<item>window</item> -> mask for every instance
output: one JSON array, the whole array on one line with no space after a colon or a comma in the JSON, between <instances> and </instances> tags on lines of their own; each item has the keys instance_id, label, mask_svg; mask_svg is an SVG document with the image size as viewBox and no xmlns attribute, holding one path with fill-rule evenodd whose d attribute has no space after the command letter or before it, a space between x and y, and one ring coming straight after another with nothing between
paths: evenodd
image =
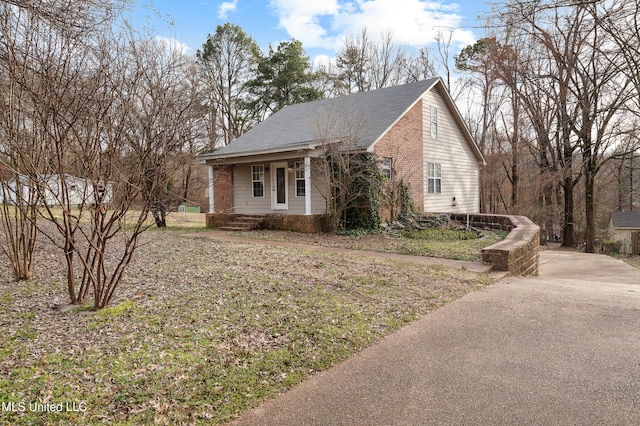
<instances>
[{"instance_id":1,"label":"window","mask_svg":"<svg viewBox=\"0 0 640 426\"><path fill-rule=\"evenodd\" d=\"M392 177L392 158L384 157L382 159L380 163L380 168L382 176L389 181Z\"/></svg>"},{"instance_id":2,"label":"window","mask_svg":"<svg viewBox=\"0 0 640 426\"><path fill-rule=\"evenodd\" d=\"M441 183L442 177L441 168L441 164L435 163L427 163L427 194L441 194Z\"/></svg>"},{"instance_id":3,"label":"window","mask_svg":"<svg viewBox=\"0 0 640 426\"><path fill-rule=\"evenodd\" d=\"M431 138L436 139L438 136L438 108L436 107L431 107Z\"/></svg>"},{"instance_id":4,"label":"window","mask_svg":"<svg viewBox=\"0 0 640 426\"><path fill-rule=\"evenodd\" d=\"M264 197L264 165L260 164L261 165L252 165L252 176L253 198L259 198Z\"/></svg>"},{"instance_id":5,"label":"window","mask_svg":"<svg viewBox=\"0 0 640 426\"><path fill-rule=\"evenodd\" d=\"M305 167L303 162L295 162L295 173L296 195L298 197L304 197L306 193L305 178Z\"/></svg>"}]
</instances>

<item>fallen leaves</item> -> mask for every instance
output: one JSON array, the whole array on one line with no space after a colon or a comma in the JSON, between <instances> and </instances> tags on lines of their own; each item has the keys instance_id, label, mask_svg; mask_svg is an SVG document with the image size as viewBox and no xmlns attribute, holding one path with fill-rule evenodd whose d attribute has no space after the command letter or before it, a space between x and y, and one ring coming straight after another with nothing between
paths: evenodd
<instances>
[{"instance_id":1,"label":"fallen leaves","mask_svg":"<svg viewBox=\"0 0 640 426\"><path fill-rule=\"evenodd\" d=\"M101 312L78 311L60 312L51 306L68 303L61 258L45 241L39 246L36 279L30 282L12 283L6 265L0 265L0 322L4 338L0 344L0 402L87 401L86 413L49 413L46 422L77 424L113 422L173 424L227 421L263 399L280 392L313 373L345 359L376 340L428 312L490 282L486 277L467 272L358 257L249 244L227 243L167 232L149 235L136 254L111 307ZM36 413L0 413L0 423L41 422Z\"/></svg>"}]
</instances>

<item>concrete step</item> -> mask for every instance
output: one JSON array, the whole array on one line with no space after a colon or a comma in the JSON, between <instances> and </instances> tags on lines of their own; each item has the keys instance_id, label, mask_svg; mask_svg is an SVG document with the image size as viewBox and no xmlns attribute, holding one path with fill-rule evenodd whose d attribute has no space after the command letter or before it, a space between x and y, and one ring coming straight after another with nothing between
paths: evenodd
<instances>
[{"instance_id":1,"label":"concrete step","mask_svg":"<svg viewBox=\"0 0 640 426\"><path fill-rule=\"evenodd\" d=\"M232 222L227 225L220 227L220 230L229 231L247 231L258 228L259 223L265 218L262 216L240 216Z\"/></svg>"},{"instance_id":2,"label":"concrete step","mask_svg":"<svg viewBox=\"0 0 640 426\"><path fill-rule=\"evenodd\" d=\"M226 231L248 231L252 229L250 227L242 226L237 226L232 223L233 224L228 224L230 225L220 227L219 230Z\"/></svg>"},{"instance_id":3,"label":"concrete step","mask_svg":"<svg viewBox=\"0 0 640 426\"><path fill-rule=\"evenodd\" d=\"M254 216L242 216L237 218L234 222L239 223L257 224L258 223L264 219L264 217Z\"/></svg>"}]
</instances>

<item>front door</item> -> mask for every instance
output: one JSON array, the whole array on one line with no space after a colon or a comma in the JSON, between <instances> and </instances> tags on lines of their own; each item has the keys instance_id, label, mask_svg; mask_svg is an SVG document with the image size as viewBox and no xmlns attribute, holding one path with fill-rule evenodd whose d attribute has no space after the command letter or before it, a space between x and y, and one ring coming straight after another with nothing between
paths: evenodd
<instances>
[{"instance_id":1,"label":"front door","mask_svg":"<svg viewBox=\"0 0 640 426\"><path fill-rule=\"evenodd\" d=\"M288 180L287 171L288 165L285 161L284 163L273 163L271 164L272 204L272 210L288 210Z\"/></svg>"}]
</instances>

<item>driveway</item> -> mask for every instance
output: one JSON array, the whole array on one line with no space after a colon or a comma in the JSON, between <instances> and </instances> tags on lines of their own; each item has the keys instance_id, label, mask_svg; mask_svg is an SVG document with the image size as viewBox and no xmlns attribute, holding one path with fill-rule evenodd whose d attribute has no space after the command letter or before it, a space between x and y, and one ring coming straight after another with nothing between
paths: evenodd
<instances>
[{"instance_id":1,"label":"driveway","mask_svg":"<svg viewBox=\"0 0 640 426\"><path fill-rule=\"evenodd\" d=\"M536 278L509 278L485 290L470 294L428 315L337 366L316 375L282 395L247 413L233 424L240 425L417 425L442 424L495 425L623 425L640 424L640 271L608 256L544 250L541 254L541 275Z\"/></svg>"}]
</instances>

